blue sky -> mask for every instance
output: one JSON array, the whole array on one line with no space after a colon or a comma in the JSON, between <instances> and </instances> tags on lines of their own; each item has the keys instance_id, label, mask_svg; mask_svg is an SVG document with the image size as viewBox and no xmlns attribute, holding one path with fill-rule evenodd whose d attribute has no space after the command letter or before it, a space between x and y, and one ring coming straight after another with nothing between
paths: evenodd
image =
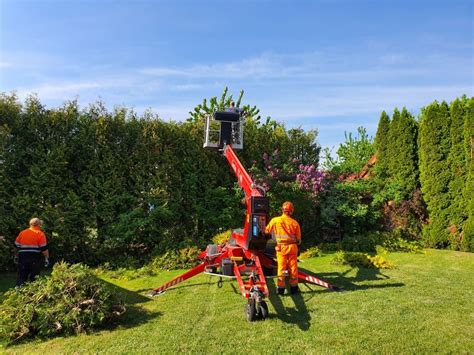
<instances>
[{"instance_id":1,"label":"blue sky","mask_svg":"<svg viewBox=\"0 0 474 355\"><path fill-rule=\"evenodd\" d=\"M245 90L244 102L260 107L262 117L269 116L291 127L316 128L319 132L319 142L324 147L336 146L344 140L344 131L353 132L361 125L374 135L381 111L406 106L413 114L418 114L421 107L435 100L450 100L463 94L474 96L474 9L472 1L367 1L363 0L345 1L217 1L176 1L0 0L0 92L15 90L21 99L35 92L48 107L55 107L67 100L78 98L80 105L84 107L100 98L109 106L124 105L140 112L150 107L164 119L182 120L202 99L220 95L226 85L236 96L241 88Z\"/></svg>"}]
</instances>

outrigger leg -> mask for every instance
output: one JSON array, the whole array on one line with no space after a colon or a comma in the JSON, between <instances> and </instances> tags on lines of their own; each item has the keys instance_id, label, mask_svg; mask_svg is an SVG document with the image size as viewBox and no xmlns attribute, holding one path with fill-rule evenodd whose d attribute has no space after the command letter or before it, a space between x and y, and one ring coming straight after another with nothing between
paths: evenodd
<instances>
[{"instance_id":1,"label":"outrigger leg","mask_svg":"<svg viewBox=\"0 0 474 355\"><path fill-rule=\"evenodd\" d=\"M150 296L156 296L162 293L167 289L178 284L203 272L204 272L206 264L205 262L201 262L199 265L180 275L159 287L153 290L150 294Z\"/></svg>"},{"instance_id":2,"label":"outrigger leg","mask_svg":"<svg viewBox=\"0 0 474 355\"><path fill-rule=\"evenodd\" d=\"M310 275L307 274L301 271L298 271L298 278L305 281L309 283L315 284L325 288L330 289L334 291L342 291L342 289L338 287L320 279L314 276Z\"/></svg>"}]
</instances>

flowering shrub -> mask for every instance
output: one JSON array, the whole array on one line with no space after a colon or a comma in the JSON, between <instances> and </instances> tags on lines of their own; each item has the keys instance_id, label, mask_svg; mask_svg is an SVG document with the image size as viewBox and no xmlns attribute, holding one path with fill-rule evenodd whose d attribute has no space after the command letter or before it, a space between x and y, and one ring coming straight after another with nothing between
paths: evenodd
<instances>
[{"instance_id":1,"label":"flowering shrub","mask_svg":"<svg viewBox=\"0 0 474 355\"><path fill-rule=\"evenodd\" d=\"M285 184L289 188L297 188L304 192L308 192L314 197L326 189L329 173L319 170L315 164L311 164L307 165L301 164L299 159L292 157L288 158L286 161L282 159L277 148L272 154L264 153L262 157L264 169L262 171L257 168L258 162L254 160L252 168L250 170L258 184L262 186L267 192L279 183Z\"/></svg>"},{"instance_id":2,"label":"flowering shrub","mask_svg":"<svg viewBox=\"0 0 474 355\"><path fill-rule=\"evenodd\" d=\"M325 190L327 183L328 173L317 169L314 165L304 165L303 164L299 165L299 171L296 175L296 181L301 189L310 192L314 195L316 195Z\"/></svg>"}]
</instances>

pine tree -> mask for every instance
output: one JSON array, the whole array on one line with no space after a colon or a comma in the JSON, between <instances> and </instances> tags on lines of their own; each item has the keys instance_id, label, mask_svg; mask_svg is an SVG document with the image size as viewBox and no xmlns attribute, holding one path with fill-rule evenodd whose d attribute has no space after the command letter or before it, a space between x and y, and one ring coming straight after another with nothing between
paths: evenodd
<instances>
[{"instance_id":1,"label":"pine tree","mask_svg":"<svg viewBox=\"0 0 474 355\"><path fill-rule=\"evenodd\" d=\"M431 246L444 247L448 246L448 230L450 197L448 187L450 179L450 172L447 161L450 148L450 122L449 109L448 105L444 102L440 104L436 101L422 110L420 126L419 139L420 179L423 196L428 208L430 223L424 230L424 235L427 245Z\"/></svg>"},{"instance_id":2,"label":"pine tree","mask_svg":"<svg viewBox=\"0 0 474 355\"><path fill-rule=\"evenodd\" d=\"M377 161L375 167L376 174L383 182L388 176L388 168L389 154L388 150L389 146L390 128L390 119L388 115L383 111L380 118L376 135L375 140L375 146L377 153Z\"/></svg>"}]
</instances>

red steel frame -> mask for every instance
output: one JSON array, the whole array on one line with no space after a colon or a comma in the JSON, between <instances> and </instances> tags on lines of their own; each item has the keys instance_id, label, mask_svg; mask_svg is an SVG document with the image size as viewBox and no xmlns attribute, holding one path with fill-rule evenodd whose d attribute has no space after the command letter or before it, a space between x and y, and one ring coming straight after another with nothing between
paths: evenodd
<instances>
[{"instance_id":1,"label":"red steel frame","mask_svg":"<svg viewBox=\"0 0 474 355\"><path fill-rule=\"evenodd\" d=\"M277 266L277 262L262 251L258 250L252 250L247 248L247 239L251 213L250 200L252 196L258 197L263 196L262 192L258 189L241 163L230 145L224 146L224 155L232 168L243 191L244 189L247 206L247 212L243 234L234 232L231 238L235 241L235 245L231 245L227 242L217 246L217 253L209 256L209 247L200 254L201 263L195 267L153 290L154 295L162 293L167 289L208 270L214 270L221 262L224 258L228 258L233 261L233 271L243 297L247 299L251 297L253 292L257 292L263 297L268 297L269 293L263 269L275 269ZM330 289L337 290L337 287L314 276L309 275L299 270L298 278L306 282Z\"/></svg>"}]
</instances>

